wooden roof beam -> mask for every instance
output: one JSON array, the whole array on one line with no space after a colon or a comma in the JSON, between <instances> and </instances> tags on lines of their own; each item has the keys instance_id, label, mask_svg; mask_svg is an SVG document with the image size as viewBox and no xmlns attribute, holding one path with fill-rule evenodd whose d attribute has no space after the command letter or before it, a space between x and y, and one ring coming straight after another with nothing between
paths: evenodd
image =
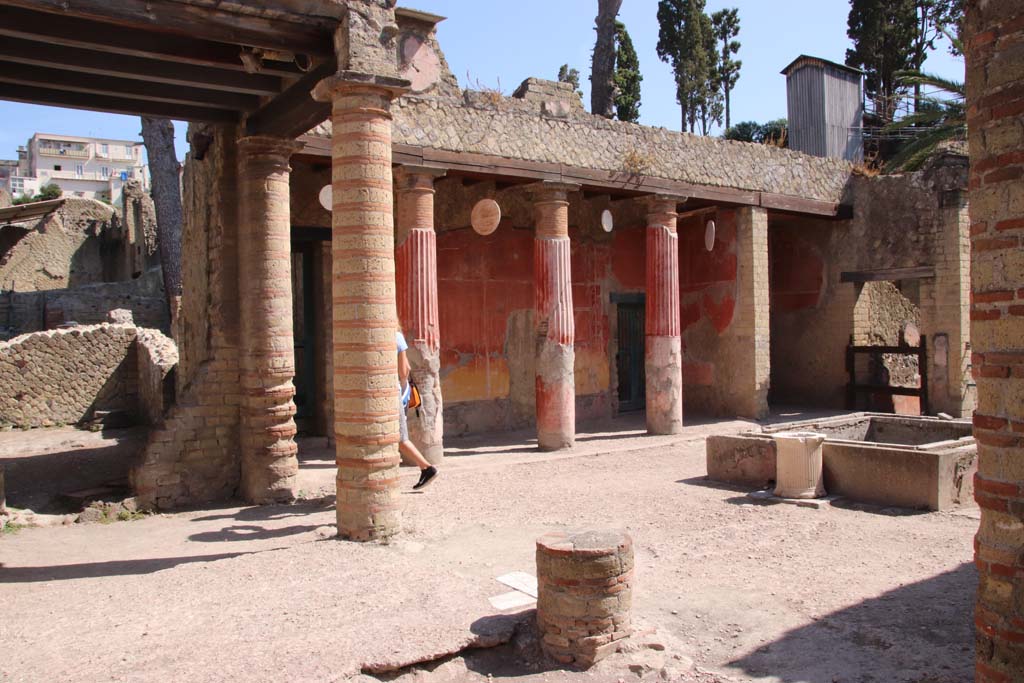
<instances>
[{"instance_id":1,"label":"wooden roof beam","mask_svg":"<svg viewBox=\"0 0 1024 683\"><path fill-rule=\"evenodd\" d=\"M201 87L223 91L260 96L277 94L283 88L281 78L273 76L168 62L162 60L101 53L86 49L60 46L16 38L6 38L0 41L0 59L20 64L59 68L71 72L121 77L154 83Z\"/></svg>"},{"instance_id":2,"label":"wooden roof beam","mask_svg":"<svg viewBox=\"0 0 1024 683\"><path fill-rule=\"evenodd\" d=\"M334 57L333 29L337 24L337 19L304 16L304 21L293 21L279 16L271 17L222 9L215 4L202 5L172 0L0 0L1 5L37 10L57 16L86 18L133 28L227 43L284 51L300 51L313 56Z\"/></svg>"},{"instance_id":3,"label":"wooden roof beam","mask_svg":"<svg viewBox=\"0 0 1024 683\"><path fill-rule=\"evenodd\" d=\"M47 88L61 88L66 91L128 97L147 101L199 106L236 111L255 109L260 101L256 96L174 85L147 83L143 81L70 72L60 69L24 65L6 61L0 56L0 82Z\"/></svg>"},{"instance_id":4,"label":"wooden roof beam","mask_svg":"<svg viewBox=\"0 0 1024 683\"><path fill-rule=\"evenodd\" d=\"M118 55L159 59L173 62L241 71L247 69L241 58L243 48L239 45L206 40L188 36L171 35L143 28L127 28L107 23L71 16L57 15L5 6L0 0L0 36L38 41L43 43L41 50L53 45L80 48ZM272 61L265 61L260 72L269 75L298 76L303 73L296 64Z\"/></svg>"},{"instance_id":5,"label":"wooden roof beam","mask_svg":"<svg viewBox=\"0 0 1024 683\"><path fill-rule=\"evenodd\" d=\"M313 69L278 96L249 116L246 122L247 135L271 135L288 138L295 138L309 131L315 126L328 118L331 112L331 104L314 101L311 93L316 84L337 71L337 65L333 59Z\"/></svg>"},{"instance_id":6,"label":"wooden roof beam","mask_svg":"<svg viewBox=\"0 0 1024 683\"><path fill-rule=\"evenodd\" d=\"M151 116L169 118L177 120L225 123L238 122L238 113L227 110L161 102L154 102L130 98L71 92L18 84L0 83L0 99L28 103L123 114L137 116Z\"/></svg>"}]
</instances>

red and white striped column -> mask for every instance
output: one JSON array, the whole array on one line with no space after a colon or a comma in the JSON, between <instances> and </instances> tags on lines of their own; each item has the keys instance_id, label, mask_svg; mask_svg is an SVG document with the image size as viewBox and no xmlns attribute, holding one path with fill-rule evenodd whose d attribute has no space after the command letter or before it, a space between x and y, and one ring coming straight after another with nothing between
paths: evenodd
<instances>
[{"instance_id":1,"label":"red and white striped column","mask_svg":"<svg viewBox=\"0 0 1024 683\"><path fill-rule=\"evenodd\" d=\"M387 85L389 79L371 77L351 82L339 76L323 80L313 92L317 100L332 102L332 256L334 429L336 438L338 535L346 539L364 541L386 538L400 531L400 513L398 495L399 442L394 233L390 102L401 89Z\"/></svg>"},{"instance_id":2,"label":"red and white striped column","mask_svg":"<svg viewBox=\"0 0 1024 683\"><path fill-rule=\"evenodd\" d=\"M682 378L679 275L679 254L676 207L680 199L676 197L655 196L647 198L645 344L646 400L646 423L649 434L676 434L682 430Z\"/></svg>"},{"instance_id":3,"label":"red and white striped column","mask_svg":"<svg viewBox=\"0 0 1024 683\"><path fill-rule=\"evenodd\" d=\"M434 223L434 181L445 174L444 169L404 166L395 171L396 208L396 278L398 318L409 345L407 354L412 368L412 375L420 391L422 403L415 416L409 418L409 437L431 464L440 464L443 459L443 403L439 376L440 364L436 242Z\"/></svg>"},{"instance_id":4,"label":"red and white striped column","mask_svg":"<svg viewBox=\"0 0 1024 683\"><path fill-rule=\"evenodd\" d=\"M574 312L572 300L570 242L568 234L568 192L579 188L574 185L544 182L533 186L535 220L534 275L535 288L534 323L536 338L536 371L535 380L538 445L541 450L558 450L572 447L575 441Z\"/></svg>"},{"instance_id":5,"label":"red and white striped column","mask_svg":"<svg viewBox=\"0 0 1024 683\"><path fill-rule=\"evenodd\" d=\"M240 219L239 264L241 342L241 386L240 427L241 465L240 495L246 502L261 504L290 501L296 496L298 470L293 377L295 372L292 312L289 159L302 145L292 140L260 136L239 139L239 213Z\"/></svg>"}]
</instances>

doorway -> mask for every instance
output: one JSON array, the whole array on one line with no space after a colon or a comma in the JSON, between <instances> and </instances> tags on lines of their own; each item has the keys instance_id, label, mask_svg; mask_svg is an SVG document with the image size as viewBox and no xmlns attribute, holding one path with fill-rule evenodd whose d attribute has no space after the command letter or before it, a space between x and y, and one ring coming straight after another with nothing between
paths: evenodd
<instances>
[{"instance_id":1,"label":"doorway","mask_svg":"<svg viewBox=\"0 0 1024 683\"><path fill-rule=\"evenodd\" d=\"M613 302L617 304L617 346L616 360L618 384L617 390L618 396L619 412L639 411L645 409L645 298L643 294L622 295L613 296Z\"/></svg>"}]
</instances>

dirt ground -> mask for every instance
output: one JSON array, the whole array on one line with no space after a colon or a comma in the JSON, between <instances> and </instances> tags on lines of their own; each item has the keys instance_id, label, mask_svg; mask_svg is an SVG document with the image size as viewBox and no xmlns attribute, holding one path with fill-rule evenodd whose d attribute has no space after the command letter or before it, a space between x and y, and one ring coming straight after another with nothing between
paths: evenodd
<instances>
[{"instance_id":1,"label":"dirt ground","mask_svg":"<svg viewBox=\"0 0 1024 683\"><path fill-rule=\"evenodd\" d=\"M218 508L155 516L138 521L20 530L0 537L0 681L399 681L403 683L450 683L504 679L527 682L758 681L777 683L960 683L973 678L973 607L976 576L971 560L977 510L925 513L839 505L819 510L753 502L738 490L713 485L705 479L703 436L746 428L742 422L691 425L681 437L642 437L635 424L617 423L582 436L574 452L554 456L535 452L524 435L452 442L441 476L426 492L410 492L417 473L404 469L402 499L405 505L403 533L391 544L355 544L334 540L333 463L321 439L303 442L302 488L309 500L291 506ZM641 630L628 649L585 673L546 669L538 664L530 637L530 611L506 614L493 609L487 598L509 591L494 578L509 571L534 572L534 540L548 529L624 527L634 538L637 564L633 617ZM498 648L462 650L509 640ZM364 672L392 669L376 678Z\"/></svg>"}]
</instances>

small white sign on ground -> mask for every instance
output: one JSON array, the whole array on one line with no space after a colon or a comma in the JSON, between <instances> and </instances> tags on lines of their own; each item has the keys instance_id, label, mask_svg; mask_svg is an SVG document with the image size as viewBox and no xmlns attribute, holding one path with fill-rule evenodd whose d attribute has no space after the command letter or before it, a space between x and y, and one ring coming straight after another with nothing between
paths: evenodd
<instances>
[{"instance_id":1,"label":"small white sign on ground","mask_svg":"<svg viewBox=\"0 0 1024 683\"><path fill-rule=\"evenodd\" d=\"M489 601L494 608L502 611L529 606L535 603L537 599L517 590L505 593L489 598Z\"/></svg>"},{"instance_id":2,"label":"small white sign on ground","mask_svg":"<svg viewBox=\"0 0 1024 683\"><path fill-rule=\"evenodd\" d=\"M538 594L537 578L534 576L525 572L518 571L513 572L497 577L497 581L516 590L536 598Z\"/></svg>"}]
</instances>

